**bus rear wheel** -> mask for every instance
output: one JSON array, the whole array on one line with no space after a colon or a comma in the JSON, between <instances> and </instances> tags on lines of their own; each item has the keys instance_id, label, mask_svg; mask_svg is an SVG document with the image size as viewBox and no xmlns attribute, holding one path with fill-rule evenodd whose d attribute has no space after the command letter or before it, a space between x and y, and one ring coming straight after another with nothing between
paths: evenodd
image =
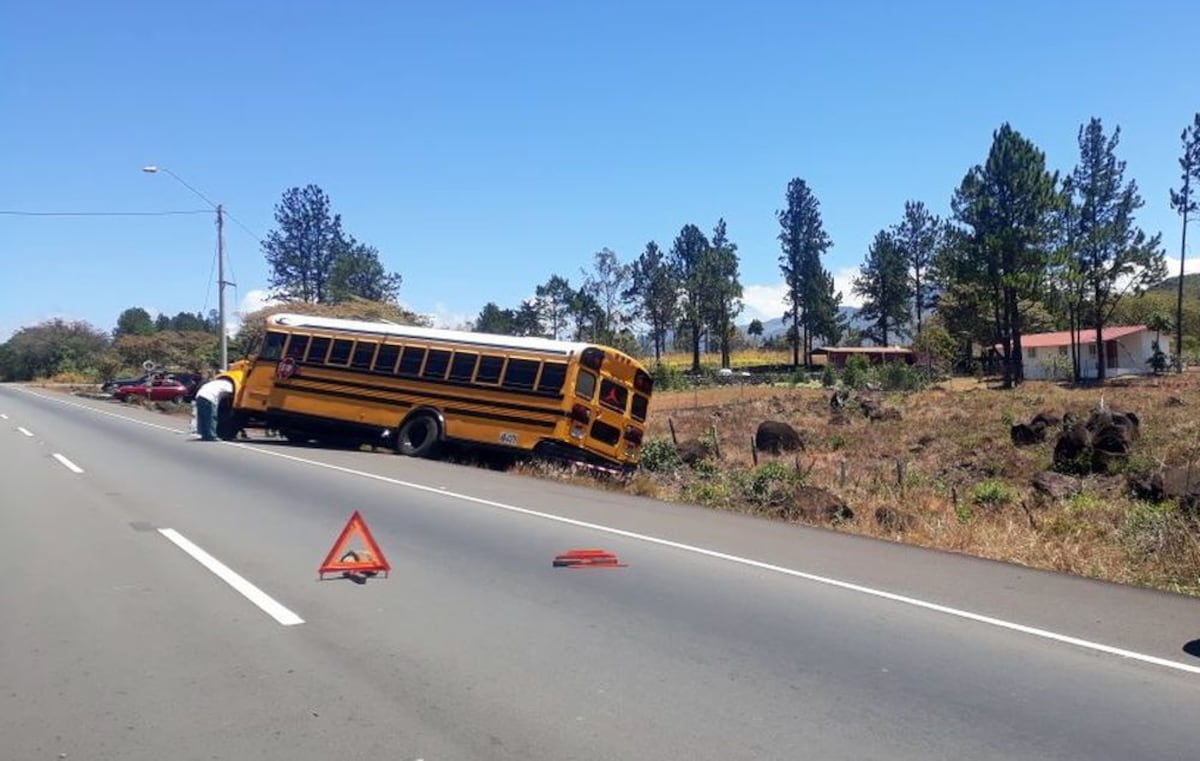
<instances>
[{"instance_id":1,"label":"bus rear wheel","mask_svg":"<svg viewBox=\"0 0 1200 761\"><path fill-rule=\"evenodd\" d=\"M401 426L397 435L397 449L401 454L414 457L429 458L435 456L440 439L440 427L437 419L431 414L418 414L406 420Z\"/></svg>"}]
</instances>

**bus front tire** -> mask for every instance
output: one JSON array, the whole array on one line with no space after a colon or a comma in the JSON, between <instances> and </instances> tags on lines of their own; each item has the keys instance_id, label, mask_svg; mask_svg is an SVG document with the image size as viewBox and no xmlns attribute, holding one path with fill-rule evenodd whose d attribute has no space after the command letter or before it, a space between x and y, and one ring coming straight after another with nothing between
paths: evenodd
<instances>
[{"instance_id":1,"label":"bus front tire","mask_svg":"<svg viewBox=\"0 0 1200 761\"><path fill-rule=\"evenodd\" d=\"M436 418L430 414L419 414L406 420L399 429L397 436L397 449L400 454L414 457L429 458L435 455L440 439L440 427Z\"/></svg>"}]
</instances>

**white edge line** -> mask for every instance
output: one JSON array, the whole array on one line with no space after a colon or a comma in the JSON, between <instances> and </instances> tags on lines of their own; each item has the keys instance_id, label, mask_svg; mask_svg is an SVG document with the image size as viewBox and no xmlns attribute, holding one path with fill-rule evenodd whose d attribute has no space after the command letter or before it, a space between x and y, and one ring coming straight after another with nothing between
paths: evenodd
<instances>
[{"instance_id":1,"label":"white edge line","mask_svg":"<svg viewBox=\"0 0 1200 761\"><path fill-rule=\"evenodd\" d=\"M511 512L667 547L785 575L1004 629L1107 654L1194 674L1200 674L1200 667L1087 640L915 598L710 549L616 528L551 514L380 475L232 442L223 443L255 452L405 487L424 492L454 498Z\"/></svg>"},{"instance_id":2,"label":"white edge line","mask_svg":"<svg viewBox=\"0 0 1200 761\"><path fill-rule=\"evenodd\" d=\"M69 470L77 474L81 474L85 471L78 466L62 454L58 453L54 453L52 457Z\"/></svg>"},{"instance_id":3,"label":"white edge line","mask_svg":"<svg viewBox=\"0 0 1200 761\"><path fill-rule=\"evenodd\" d=\"M115 418L136 424L176 434L187 434L186 430L144 421L98 408L93 406L70 401L39 393L18 385L16 388L30 395L52 402L89 411L98 414Z\"/></svg>"},{"instance_id":4,"label":"white edge line","mask_svg":"<svg viewBox=\"0 0 1200 761\"><path fill-rule=\"evenodd\" d=\"M32 437L34 434L29 430L23 427L19 426L18 425L17 430L25 436L28 437Z\"/></svg>"},{"instance_id":5,"label":"white edge line","mask_svg":"<svg viewBox=\"0 0 1200 761\"><path fill-rule=\"evenodd\" d=\"M169 528L159 528L158 532L236 590L283 626L303 624L304 620L217 559L173 529Z\"/></svg>"},{"instance_id":6,"label":"white edge line","mask_svg":"<svg viewBox=\"0 0 1200 761\"><path fill-rule=\"evenodd\" d=\"M564 517L362 471L233 442L222 442L227 445L242 448L263 455L276 457L425 492L454 498L511 512L681 550L810 581L955 617L1089 650L1188 673L1200 674L1200 666L1192 665L1087 640L898 594L717 551L629 531ZM181 430L145 422L92 407L52 398L18 387L27 392L55 402L78 407L132 422L177 433Z\"/></svg>"},{"instance_id":7,"label":"white edge line","mask_svg":"<svg viewBox=\"0 0 1200 761\"><path fill-rule=\"evenodd\" d=\"M8 415L6 414L0 413L0 419L4 419L5 420L9 419Z\"/></svg>"}]
</instances>

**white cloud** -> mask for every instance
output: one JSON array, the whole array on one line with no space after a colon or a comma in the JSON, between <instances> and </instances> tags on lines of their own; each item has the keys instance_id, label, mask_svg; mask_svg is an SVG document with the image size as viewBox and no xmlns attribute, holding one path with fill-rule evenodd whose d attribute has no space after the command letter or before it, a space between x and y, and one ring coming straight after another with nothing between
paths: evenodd
<instances>
[{"instance_id":1,"label":"white cloud","mask_svg":"<svg viewBox=\"0 0 1200 761\"><path fill-rule=\"evenodd\" d=\"M786 310L784 298L787 291L786 284L782 281L772 284L751 284L743 287L743 303L745 308L741 317L745 320L759 319L765 321L782 317ZM833 273L835 290L842 293L842 306L860 307L863 299L852 292L852 281L859 273L858 266L841 268Z\"/></svg>"},{"instance_id":2,"label":"white cloud","mask_svg":"<svg viewBox=\"0 0 1200 761\"><path fill-rule=\"evenodd\" d=\"M453 310L441 302L436 302L432 311L425 314L431 321L434 327L452 329L459 329L471 322L474 316Z\"/></svg>"},{"instance_id":3,"label":"white cloud","mask_svg":"<svg viewBox=\"0 0 1200 761\"><path fill-rule=\"evenodd\" d=\"M1179 272L1179 266L1180 260L1178 256L1174 257L1166 256L1165 260L1168 277L1177 277ZM1190 255L1185 263L1185 274L1191 274L1200 273L1200 257Z\"/></svg>"}]
</instances>

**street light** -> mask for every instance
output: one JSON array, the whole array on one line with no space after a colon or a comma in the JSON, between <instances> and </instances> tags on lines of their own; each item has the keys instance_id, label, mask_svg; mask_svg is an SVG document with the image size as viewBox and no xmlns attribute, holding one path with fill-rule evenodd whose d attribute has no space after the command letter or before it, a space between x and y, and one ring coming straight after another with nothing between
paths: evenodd
<instances>
[{"instance_id":1,"label":"street light","mask_svg":"<svg viewBox=\"0 0 1200 761\"><path fill-rule=\"evenodd\" d=\"M228 357L225 298L225 286L232 283L225 282L224 269L224 238L223 234L224 216L223 205L214 202L169 169L153 165L143 166L143 172L150 174L156 174L160 172L167 174L204 201L216 211L217 218L218 252L219 327L220 337L220 369L225 370L228 366Z\"/></svg>"}]
</instances>

